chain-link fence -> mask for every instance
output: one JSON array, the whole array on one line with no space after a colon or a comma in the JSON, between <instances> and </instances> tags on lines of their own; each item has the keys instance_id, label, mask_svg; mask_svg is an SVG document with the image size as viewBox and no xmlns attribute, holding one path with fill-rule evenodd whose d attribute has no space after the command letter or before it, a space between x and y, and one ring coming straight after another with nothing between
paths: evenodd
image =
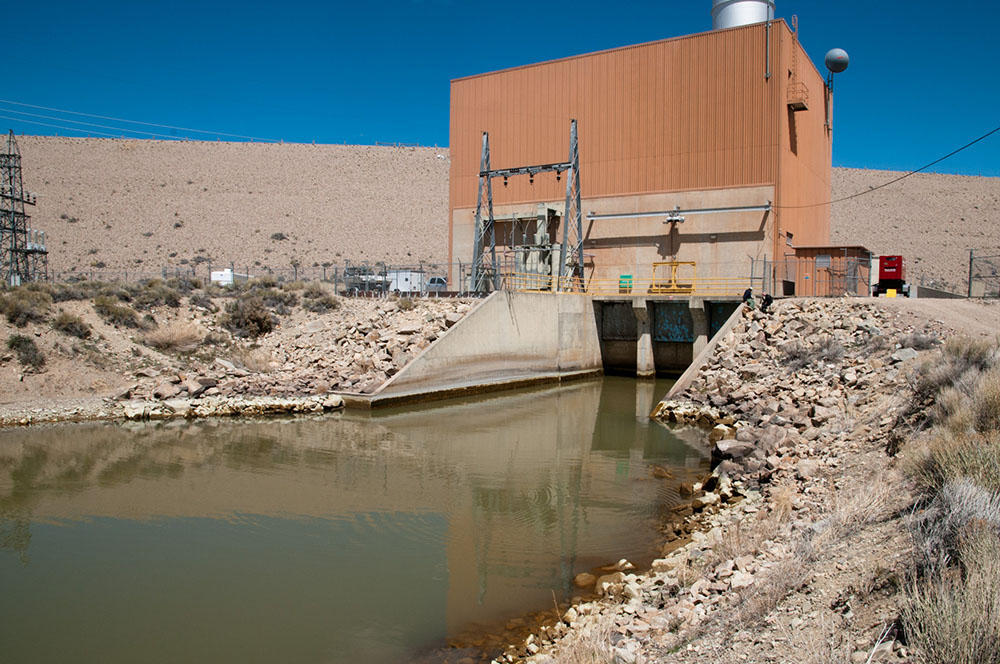
<instances>
[{"instance_id":1,"label":"chain-link fence","mask_svg":"<svg viewBox=\"0 0 1000 664\"><path fill-rule=\"evenodd\" d=\"M780 296L819 297L838 297L846 294L862 297L870 295L871 261L869 257L821 254L814 256L787 256L777 260L759 259L753 260L751 269L754 283L762 284L764 291Z\"/></svg>"},{"instance_id":2,"label":"chain-link fence","mask_svg":"<svg viewBox=\"0 0 1000 664\"><path fill-rule=\"evenodd\" d=\"M1000 297L1000 251L996 250L976 252L970 249L968 297L995 298Z\"/></svg>"},{"instance_id":3,"label":"chain-link fence","mask_svg":"<svg viewBox=\"0 0 1000 664\"><path fill-rule=\"evenodd\" d=\"M287 268L265 268L233 262L219 265L208 262L179 266L163 267L158 270L140 269L101 269L91 268L68 271L49 271L48 281L63 283L90 281L113 283L140 283L155 279L196 279L205 283L225 285L268 276L280 283L319 281L331 284L337 293L362 296L457 294L465 294L457 284L454 291L449 290L447 279L452 267L447 263L419 262L415 264L396 264L377 262L343 260L342 262L308 266L293 265ZM456 263L457 274L468 272L469 263Z\"/></svg>"}]
</instances>

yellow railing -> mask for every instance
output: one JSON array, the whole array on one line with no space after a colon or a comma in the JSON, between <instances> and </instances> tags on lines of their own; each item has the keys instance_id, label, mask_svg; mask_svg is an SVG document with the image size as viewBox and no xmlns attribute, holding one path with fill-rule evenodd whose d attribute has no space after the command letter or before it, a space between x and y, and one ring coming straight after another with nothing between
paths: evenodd
<instances>
[{"instance_id":1,"label":"yellow railing","mask_svg":"<svg viewBox=\"0 0 1000 664\"><path fill-rule=\"evenodd\" d=\"M733 277L697 277L695 262L669 261L652 263L652 275L621 274L617 277L580 279L575 277L564 277L560 280L558 276L511 272L502 272L501 277L501 287L505 290L524 292L555 292L559 290L605 296L620 295L656 295L741 296L747 285L747 278Z\"/></svg>"}]
</instances>

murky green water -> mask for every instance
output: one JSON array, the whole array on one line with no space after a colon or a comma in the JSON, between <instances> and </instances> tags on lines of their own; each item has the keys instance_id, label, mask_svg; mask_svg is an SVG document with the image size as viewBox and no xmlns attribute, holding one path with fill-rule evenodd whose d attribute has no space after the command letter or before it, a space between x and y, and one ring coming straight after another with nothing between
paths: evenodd
<instances>
[{"instance_id":1,"label":"murky green water","mask_svg":"<svg viewBox=\"0 0 1000 664\"><path fill-rule=\"evenodd\" d=\"M620 558L650 559L661 511L676 501L676 484L707 467L696 432L675 433L645 417L666 385L610 378L563 387L368 415L345 414L314 419L126 425L78 425L0 432L0 662L231 662L248 663L397 662L439 658L433 649L474 624L493 624L572 595L573 575ZM652 477L652 464L673 467L674 480Z\"/></svg>"}]
</instances>

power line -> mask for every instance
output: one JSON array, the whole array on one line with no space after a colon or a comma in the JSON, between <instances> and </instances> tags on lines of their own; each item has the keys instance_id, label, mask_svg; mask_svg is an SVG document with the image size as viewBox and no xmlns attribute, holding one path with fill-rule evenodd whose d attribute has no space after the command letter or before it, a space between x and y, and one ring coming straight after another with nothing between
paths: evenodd
<instances>
[{"instance_id":1,"label":"power line","mask_svg":"<svg viewBox=\"0 0 1000 664\"><path fill-rule=\"evenodd\" d=\"M79 132L99 135L112 138L121 138L123 134L111 134L106 132L102 132L94 130L86 130L76 127L70 127L27 119L8 116L0 114L0 119L12 120L12 121L29 123L67 131ZM176 140L183 140L178 137L172 137Z\"/></svg>"},{"instance_id":2,"label":"power line","mask_svg":"<svg viewBox=\"0 0 1000 664\"><path fill-rule=\"evenodd\" d=\"M2 103L30 108L93 118L168 129L235 138L264 142L278 143L278 140L216 131L196 129L163 124L132 120L121 118L80 112L64 109L31 104L10 100L0 99Z\"/></svg>"},{"instance_id":3,"label":"power line","mask_svg":"<svg viewBox=\"0 0 1000 664\"><path fill-rule=\"evenodd\" d=\"M782 206L775 205L774 208L785 209L799 209L823 206L850 200L873 192L893 184L922 171L960 152L985 139L1000 130L1000 125L985 134L937 159L917 169L912 170L894 179L872 188L850 195L823 203L791 206L781 205Z\"/></svg>"},{"instance_id":4,"label":"power line","mask_svg":"<svg viewBox=\"0 0 1000 664\"><path fill-rule=\"evenodd\" d=\"M115 126L93 123L54 116L33 113L0 107L0 111L45 119L86 126L132 133L161 138L172 139L178 138L177 136ZM80 128L75 131L85 131ZM25 119L24 122L30 122L30 120Z\"/></svg>"}]
</instances>

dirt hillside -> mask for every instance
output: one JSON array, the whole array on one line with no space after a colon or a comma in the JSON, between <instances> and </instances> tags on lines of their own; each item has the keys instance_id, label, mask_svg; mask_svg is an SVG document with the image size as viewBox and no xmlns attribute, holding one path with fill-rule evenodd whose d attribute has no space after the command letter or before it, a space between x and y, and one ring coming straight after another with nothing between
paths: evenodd
<instances>
[{"instance_id":1,"label":"dirt hillside","mask_svg":"<svg viewBox=\"0 0 1000 664\"><path fill-rule=\"evenodd\" d=\"M324 262L342 264L344 259L392 262L396 264L446 261L447 189L449 162L447 149L362 146L161 141L22 136L17 138L22 156L25 189L37 195L38 205L30 211L33 226L47 231L51 271L108 271L159 272L163 267L184 268L198 263L201 277L208 263L220 267L235 263L239 271L290 270L293 260L306 269L320 267Z\"/></svg>"},{"instance_id":2,"label":"dirt hillside","mask_svg":"<svg viewBox=\"0 0 1000 664\"><path fill-rule=\"evenodd\" d=\"M447 148L405 148L366 146L189 142L23 136L18 139L23 158L25 187L38 196L38 206L30 210L34 225L48 231L51 271L93 273L96 278L120 278L123 270L156 274L164 267L185 269L195 264L203 277L208 264L225 267L234 261L238 269L291 271L293 262L317 277L323 263L342 265L343 261L382 260L396 264L441 263L447 261L447 221L449 154ZM903 253L912 282L965 292L970 247L1000 254L1000 178L918 174L892 186L831 206L832 243L862 244L878 254ZM832 198L867 191L902 174L894 172L839 168L833 170Z\"/></svg>"},{"instance_id":3,"label":"dirt hillside","mask_svg":"<svg viewBox=\"0 0 1000 664\"><path fill-rule=\"evenodd\" d=\"M917 174L877 191L831 206L831 241L835 244L861 244L877 254L902 254L910 282L962 293L967 289L970 249L1000 256L1000 178L937 174ZM837 168L833 170L832 192L833 200L867 190L904 175L900 172Z\"/></svg>"}]
</instances>

